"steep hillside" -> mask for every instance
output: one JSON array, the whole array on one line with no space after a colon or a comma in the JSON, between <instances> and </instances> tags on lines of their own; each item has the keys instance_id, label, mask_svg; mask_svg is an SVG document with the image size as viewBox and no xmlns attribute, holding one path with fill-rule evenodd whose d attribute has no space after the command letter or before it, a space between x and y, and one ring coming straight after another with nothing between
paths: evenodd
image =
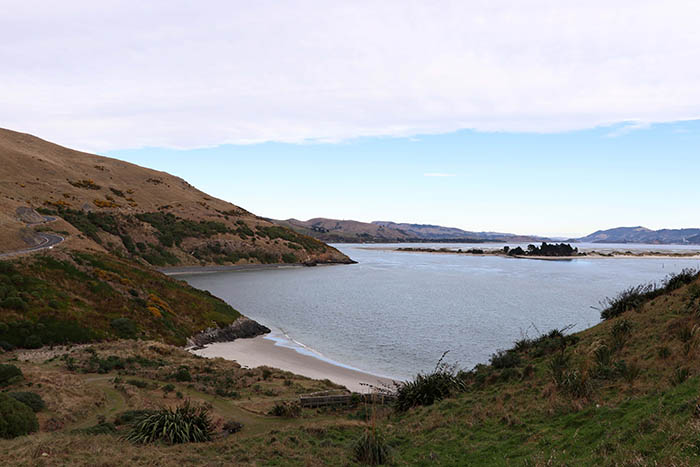
<instances>
[{"instance_id":1,"label":"steep hillside","mask_svg":"<svg viewBox=\"0 0 700 467\"><path fill-rule=\"evenodd\" d=\"M22 219L25 208L32 208L46 215L60 218L40 228L61 233L66 239L61 248L83 250L108 251L157 266L205 264L347 262L346 256L319 241L266 221L235 205L209 196L177 177L117 160L71 150L42 140L33 136L0 129L0 252L13 250L38 243L32 227L27 229L28 219Z\"/></svg>"},{"instance_id":2,"label":"steep hillside","mask_svg":"<svg viewBox=\"0 0 700 467\"><path fill-rule=\"evenodd\" d=\"M644 227L639 226L637 227L622 227L611 229L597 231L587 236L576 239L574 241L593 243L630 243L653 244L700 244L700 228L650 230Z\"/></svg>"},{"instance_id":3,"label":"steep hillside","mask_svg":"<svg viewBox=\"0 0 700 467\"><path fill-rule=\"evenodd\" d=\"M469 232L461 229L434 225L398 223L383 221L376 221L368 223L351 220L342 220L322 218L314 218L306 221L301 221L296 219L278 220L272 220L278 224L290 228L305 235L311 236L325 242L349 243L416 242L468 242L472 243L487 242L521 242L547 240L544 238L492 232Z\"/></svg>"}]
</instances>

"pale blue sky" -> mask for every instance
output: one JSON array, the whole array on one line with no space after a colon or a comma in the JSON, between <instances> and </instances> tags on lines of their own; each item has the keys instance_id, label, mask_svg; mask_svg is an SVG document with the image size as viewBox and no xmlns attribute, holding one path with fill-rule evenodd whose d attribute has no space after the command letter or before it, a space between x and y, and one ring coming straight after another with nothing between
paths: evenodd
<instances>
[{"instance_id":1,"label":"pale blue sky","mask_svg":"<svg viewBox=\"0 0 700 467\"><path fill-rule=\"evenodd\" d=\"M362 138L336 143L224 145L205 149L180 150L157 148L108 151L107 155L179 175L202 190L266 217L307 219L312 217L428 223L471 229L563 236L584 235L600 228L641 225L653 228L700 227L700 120L645 126L622 124L590 130L550 134L522 133L489 133L464 130L453 133L402 138Z\"/></svg>"}]
</instances>

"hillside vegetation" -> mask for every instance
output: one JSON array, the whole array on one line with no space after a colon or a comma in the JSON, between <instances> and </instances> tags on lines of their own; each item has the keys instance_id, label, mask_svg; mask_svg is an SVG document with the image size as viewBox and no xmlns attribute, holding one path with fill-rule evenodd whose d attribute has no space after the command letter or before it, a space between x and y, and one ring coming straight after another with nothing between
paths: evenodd
<instances>
[{"instance_id":1,"label":"hillside vegetation","mask_svg":"<svg viewBox=\"0 0 700 467\"><path fill-rule=\"evenodd\" d=\"M149 268L108 254L71 251L38 254L10 262L0 262L0 347L7 350L15 347L36 348L46 345L81 343L122 338L147 338L184 346L187 337L210 327L221 327L231 324L241 315L226 303L210 294L168 277Z\"/></svg>"},{"instance_id":2,"label":"hillside vegetation","mask_svg":"<svg viewBox=\"0 0 700 467\"><path fill-rule=\"evenodd\" d=\"M25 376L8 387L11 391L37 391L46 402L46 412L39 412L40 432L0 443L0 458L30 466L42 455L55 464L88 465L112 465L115 458L132 465L178 465L183 462L217 465L357 465L380 456L397 465L697 465L700 456L700 366L698 362L700 318L700 281L696 272L687 271L657 286L625 291L607 302L603 322L588 330L570 335L561 329L519 340L512 348L495 353L489 362L465 372L441 362L434 372L399 387L397 407L361 403L349 408L288 410L274 407L291 407L300 392L334 386L267 369L245 370L228 361L201 359L164 345L138 341L124 341L39 354L28 351L5 353L4 362L17 364ZM213 421L212 441L175 445L164 443L138 445L124 439L132 423L123 421L130 411L182 405L177 393L209 408ZM62 381L75 381L82 396L66 396L69 390L57 390ZM232 434L224 428L224 421L242 422L242 429Z\"/></svg>"},{"instance_id":3,"label":"hillside vegetation","mask_svg":"<svg viewBox=\"0 0 700 467\"><path fill-rule=\"evenodd\" d=\"M107 251L156 266L215 264L277 263L319 263L350 262L345 255L315 239L274 224L230 203L212 197L198 190L182 179L168 174L110 158L79 152L50 143L30 135L0 129L0 253L36 245L36 229L56 232L67 239L59 248L79 250ZM33 210L59 219L39 225L40 218Z\"/></svg>"}]
</instances>

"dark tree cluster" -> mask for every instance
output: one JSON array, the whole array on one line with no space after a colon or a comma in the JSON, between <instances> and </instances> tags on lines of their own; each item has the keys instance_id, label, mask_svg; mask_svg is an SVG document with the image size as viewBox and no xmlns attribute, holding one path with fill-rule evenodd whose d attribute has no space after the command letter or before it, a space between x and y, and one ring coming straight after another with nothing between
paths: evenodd
<instances>
[{"instance_id":1,"label":"dark tree cluster","mask_svg":"<svg viewBox=\"0 0 700 467\"><path fill-rule=\"evenodd\" d=\"M567 243L551 244L544 242L538 247L532 244L528 245L527 250L525 250L521 247L517 247L512 249L508 247L504 247L504 252L510 256L546 256L550 257L573 256L578 256L579 254L578 248L574 247Z\"/></svg>"}]
</instances>

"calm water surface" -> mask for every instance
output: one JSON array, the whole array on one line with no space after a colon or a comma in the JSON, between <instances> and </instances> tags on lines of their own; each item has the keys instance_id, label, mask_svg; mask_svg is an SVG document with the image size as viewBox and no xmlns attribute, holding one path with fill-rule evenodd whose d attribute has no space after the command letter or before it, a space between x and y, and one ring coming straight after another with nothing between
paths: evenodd
<instances>
[{"instance_id":1,"label":"calm water surface","mask_svg":"<svg viewBox=\"0 0 700 467\"><path fill-rule=\"evenodd\" d=\"M450 350L449 360L467 369L486 360L496 350L510 347L514 341L526 335L532 337L551 329L574 325L574 330L582 330L599 322L599 302L631 285L660 280L668 274L689 267L700 268L700 261L684 259L580 259L569 261L552 261L387 251L392 245L344 245L334 245L360 264L189 275L181 277L196 287L208 290L225 300L244 314L286 335L290 341L301 343L328 359L380 375L402 378L431 369L445 350ZM686 247L613 245L614 250L686 250ZM435 247L468 248L472 246L436 244ZM589 246L599 251L607 246ZM491 244L476 247L495 247Z\"/></svg>"}]
</instances>

